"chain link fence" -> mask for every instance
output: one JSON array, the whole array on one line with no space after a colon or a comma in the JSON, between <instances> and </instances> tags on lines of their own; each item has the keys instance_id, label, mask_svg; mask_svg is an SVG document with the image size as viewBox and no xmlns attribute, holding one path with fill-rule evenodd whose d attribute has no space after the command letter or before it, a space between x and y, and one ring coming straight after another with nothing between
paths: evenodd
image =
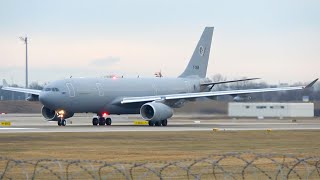
<instances>
[{"instance_id":1,"label":"chain link fence","mask_svg":"<svg viewBox=\"0 0 320 180\"><path fill-rule=\"evenodd\" d=\"M228 153L226 154L215 154L199 159L186 159L178 161L130 163L122 162L111 163L104 161L82 160L38 159L40 160L22 160L12 159L4 157L0 157L0 179L92 179L126 179L130 180L139 179L320 179L320 157L301 157L290 155L268 154L244 153Z\"/></svg>"}]
</instances>

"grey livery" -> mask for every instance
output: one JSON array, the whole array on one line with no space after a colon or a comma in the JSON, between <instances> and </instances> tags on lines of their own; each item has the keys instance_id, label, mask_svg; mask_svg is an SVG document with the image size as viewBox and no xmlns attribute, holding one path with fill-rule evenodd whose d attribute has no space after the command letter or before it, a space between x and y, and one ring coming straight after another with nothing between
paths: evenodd
<instances>
[{"instance_id":1,"label":"grey livery","mask_svg":"<svg viewBox=\"0 0 320 180\"><path fill-rule=\"evenodd\" d=\"M71 117L76 113L92 112L98 115L92 119L92 125L111 125L111 118L106 116L112 114L140 114L142 118L148 121L150 126L167 126L167 120L173 116L173 108L178 108L183 106L186 102L195 100L198 98L206 97L213 100L216 96L227 95L231 95L237 100L245 99L251 93L256 93L278 91L299 90L310 87L317 81L317 79L306 86L256 89L219 91L211 91L213 86L217 84L251 80L256 78L219 82L213 82L206 77L207 68L210 52L212 38L214 27L206 27L198 43L186 68L178 78L72 78L55 81L45 86L43 90L38 90L23 88L8 87L5 81L2 89L7 90L27 93L31 95L26 99L32 101L39 100L43 105L41 112L44 117L50 121L57 121L59 126L66 126L66 119Z\"/></svg>"}]
</instances>

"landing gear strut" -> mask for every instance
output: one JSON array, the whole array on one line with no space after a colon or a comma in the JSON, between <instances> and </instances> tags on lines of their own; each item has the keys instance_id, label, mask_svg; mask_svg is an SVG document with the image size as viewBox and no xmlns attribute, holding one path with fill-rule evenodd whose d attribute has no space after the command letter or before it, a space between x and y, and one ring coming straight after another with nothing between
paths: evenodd
<instances>
[{"instance_id":1,"label":"landing gear strut","mask_svg":"<svg viewBox=\"0 0 320 180\"><path fill-rule=\"evenodd\" d=\"M167 126L167 119L164 120L156 121L149 120L151 121L148 122L149 126L161 126L161 125L163 126Z\"/></svg>"},{"instance_id":2,"label":"landing gear strut","mask_svg":"<svg viewBox=\"0 0 320 180\"><path fill-rule=\"evenodd\" d=\"M106 124L106 119L104 117L100 117L99 120L99 125L102 126Z\"/></svg>"}]
</instances>

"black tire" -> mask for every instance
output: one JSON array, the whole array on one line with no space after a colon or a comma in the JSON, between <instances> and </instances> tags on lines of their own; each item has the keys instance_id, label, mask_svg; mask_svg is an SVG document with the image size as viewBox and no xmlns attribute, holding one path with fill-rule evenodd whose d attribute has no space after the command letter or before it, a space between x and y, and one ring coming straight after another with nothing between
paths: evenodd
<instances>
[{"instance_id":1,"label":"black tire","mask_svg":"<svg viewBox=\"0 0 320 180\"><path fill-rule=\"evenodd\" d=\"M155 124L155 126L161 126L161 121L156 121Z\"/></svg>"},{"instance_id":2,"label":"black tire","mask_svg":"<svg viewBox=\"0 0 320 180\"><path fill-rule=\"evenodd\" d=\"M161 122L162 126L167 126L167 119L163 120Z\"/></svg>"},{"instance_id":3,"label":"black tire","mask_svg":"<svg viewBox=\"0 0 320 180\"><path fill-rule=\"evenodd\" d=\"M99 124L100 126L104 126L106 123L106 119L102 117L100 117L99 120Z\"/></svg>"},{"instance_id":4,"label":"black tire","mask_svg":"<svg viewBox=\"0 0 320 180\"><path fill-rule=\"evenodd\" d=\"M94 126L97 126L99 122L98 118L93 118L92 123Z\"/></svg>"},{"instance_id":5,"label":"black tire","mask_svg":"<svg viewBox=\"0 0 320 180\"><path fill-rule=\"evenodd\" d=\"M62 126L66 126L66 120L64 118L62 121L61 119L61 124Z\"/></svg>"},{"instance_id":6,"label":"black tire","mask_svg":"<svg viewBox=\"0 0 320 180\"><path fill-rule=\"evenodd\" d=\"M148 122L149 126L154 126L155 122L154 124L154 121L149 120L151 121Z\"/></svg>"},{"instance_id":7,"label":"black tire","mask_svg":"<svg viewBox=\"0 0 320 180\"><path fill-rule=\"evenodd\" d=\"M59 127L60 125L61 127L61 120L59 118L57 122Z\"/></svg>"},{"instance_id":8,"label":"black tire","mask_svg":"<svg viewBox=\"0 0 320 180\"><path fill-rule=\"evenodd\" d=\"M106 118L106 125L111 125L112 123L112 122L111 118Z\"/></svg>"}]
</instances>

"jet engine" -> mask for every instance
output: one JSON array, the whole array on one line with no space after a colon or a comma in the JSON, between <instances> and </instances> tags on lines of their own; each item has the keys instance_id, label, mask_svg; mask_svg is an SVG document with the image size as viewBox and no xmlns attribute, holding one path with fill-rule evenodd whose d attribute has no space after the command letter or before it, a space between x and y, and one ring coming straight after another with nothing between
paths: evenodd
<instances>
[{"instance_id":1,"label":"jet engine","mask_svg":"<svg viewBox=\"0 0 320 180\"><path fill-rule=\"evenodd\" d=\"M43 106L41 110L41 112L44 118L49 121L58 121L60 119L57 114L55 110L52 110L44 106ZM64 115L64 119L66 119L72 117L74 114L75 113L65 112Z\"/></svg>"},{"instance_id":2,"label":"jet engine","mask_svg":"<svg viewBox=\"0 0 320 180\"><path fill-rule=\"evenodd\" d=\"M168 106L162 103L158 102L151 102L143 105L140 110L140 113L143 119L147 120L158 121L167 119L173 116L173 110Z\"/></svg>"},{"instance_id":3,"label":"jet engine","mask_svg":"<svg viewBox=\"0 0 320 180\"><path fill-rule=\"evenodd\" d=\"M243 102L251 100L251 96L243 95L238 95L234 97L233 100L237 102Z\"/></svg>"},{"instance_id":4,"label":"jet engine","mask_svg":"<svg viewBox=\"0 0 320 180\"><path fill-rule=\"evenodd\" d=\"M35 95L33 94L31 95L25 99L28 101L39 101L39 95Z\"/></svg>"}]
</instances>

